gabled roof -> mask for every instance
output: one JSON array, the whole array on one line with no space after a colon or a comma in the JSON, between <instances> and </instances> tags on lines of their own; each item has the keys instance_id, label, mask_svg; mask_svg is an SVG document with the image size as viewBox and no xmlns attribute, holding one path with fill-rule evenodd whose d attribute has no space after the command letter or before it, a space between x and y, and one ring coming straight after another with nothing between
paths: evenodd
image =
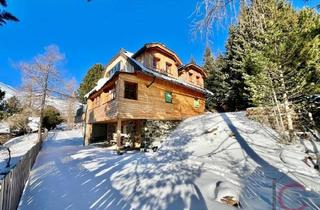
<instances>
[{"instance_id":1,"label":"gabled roof","mask_svg":"<svg viewBox=\"0 0 320 210\"><path fill-rule=\"evenodd\" d=\"M191 84L179 79L168 76L146 67L141 63L135 59L138 55L142 53L145 49L152 47L158 47L164 49L168 51L173 55L176 56L177 61L182 65L182 64L181 60L177 57L175 53L170 50L163 45L159 43L152 43L148 44L145 44L143 48L141 48L138 52L134 53L129 52L123 49L120 50L111 60L106 66L110 65L112 62L120 56L127 58L129 63L134 66L134 70L140 71L146 74L159 78L159 79L171 82L181 86L189 88L202 93L212 95L212 94L213 93L208 90ZM85 95L85 98L87 98L94 93L95 93L105 86L111 80L120 73L125 71L120 71L115 73L112 77L107 79L105 78L100 79L95 87ZM192 63L179 67L179 72L181 69L181 71L191 67L199 71L200 71L206 78L207 74L200 66ZM129 73L131 72L127 72L125 73Z\"/></svg>"},{"instance_id":2,"label":"gabled roof","mask_svg":"<svg viewBox=\"0 0 320 210\"><path fill-rule=\"evenodd\" d=\"M183 64L181 60L174 51L173 51L168 48L163 44L159 43L147 43L135 53L130 57L134 58L134 59L140 55L148 49L155 49L166 54L170 56L176 61L177 65L177 66L181 66Z\"/></svg>"},{"instance_id":3,"label":"gabled roof","mask_svg":"<svg viewBox=\"0 0 320 210\"><path fill-rule=\"evenodd\" d=\"M180 71L187 70L188 68L192 68L196 70L202 74L205 78L208 76L207 72L201 67L198 65L194 63L190 63L188 64L187 64L183 66L182 66L177 70Z\"/></svg>"},{"instance_id":4,"label":"gabled roof","mask_svg":"<svg viewBox=\"0 0 320 210\"><path fill-rule=\"evenodd\" d=\"M182 80L171 77L148 68L143 65L143 64L131 57L130 58L130 54L126 53L125 53L130 60L136 64L139 68L135 70L139 70L147 74L154 76L163 80L172 82L178 85L186 87L202 93L212 95L212 91L211 93L209 90L202 88L196 86L188 83Z\"/></svg>"}]
</instances>

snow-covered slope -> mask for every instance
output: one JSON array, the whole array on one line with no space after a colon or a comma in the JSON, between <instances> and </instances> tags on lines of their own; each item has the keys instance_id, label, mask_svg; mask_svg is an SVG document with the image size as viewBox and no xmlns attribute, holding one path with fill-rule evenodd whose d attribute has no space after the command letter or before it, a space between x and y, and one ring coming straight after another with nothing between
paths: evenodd
<instances>
[{"instance_id":1,"label":"snow-covered slope","mask_svg":"<svg viewBox=\"0 0 320 210\"><path fill-rule=\"evenodd\" d=\"M104 148L99 148L91 146L82 147L82 136L80 130L56 132L54 136L46 141L38 157L20 205L20 210L90 209L108 209L112 210L125 209L163 210L167 209L222 210L235 208L222 204L220 200L226 200L230 203L239 200L243 209L270 210L274 204L276 209L302 209L307 210L320 209L320 177L318 172L304 163L305 148L299 144L287 146L278 144L274 139L278 135L274 131L246 118L244 113L232 113L220 114L206 113L206 114L185 120L178 127L166 140L158 152L152 153L132 152L119 155ZM309 150L314 150L310 143L305 142Z\"/></svg>"},{"instance_id":2,"label":"snow-covered slope","mask_svg":"<svg viewBox=\"0 0 320 210\"><path fill-rule=\"evenodd\" d=\"M48 96L46 102L47 105L52 106L59 110L62 114L67 114L68 108L69 105L67 100L52 96ZM5 91L6 92L5 96L5 100L6 100L11 97L14 96L18 97L21 100L23 100L23 93L12 87L1 82L0 83L0 89ZM75 111L79 108L81 104L80 103L76 103L74 106L74 109ZM35 105L39 104L39 102L35 104Z\"/></svg>"},{"instance_id":3,"label":"snow-covered slope","mask_svg":"<svg viewBox=\"0 0 320 210\"><path fill-rule=\"evenodd\" d=\"M5 91L5 100L6 100L11 97L16 96L18 95L18 91L14 88L1 82L0 83L0 89L3 91Z\"/></svg>"},{"instance_id":4,"label":"snow-covered slope","mask_svg":"<svg viewBox=\"0 0 320 210\"><path fill-rule=\"evenodd\" d=\"M304 206L304 209L320 209L320 173L304 162L305 155L305 148L302 144L288 145L284 145L278 144L276 140L278 136L276 132L256 122L249 120L242 111L238 113L226 113L218 114L208 113L204 115L185 120L172 134L168 139L159 152L186 162L202 171L196 181L206 200L221 200L221 196L228 195L240 199L241 205L247 209L272 209L272 203L274 202L278 209L290 209ZM320 144L312 145L309 141L305 141L305 145L310 151L314 151L315 147L320 148ZM273 197L273 192L276 197Z\"/></svg>"}]
</instances>

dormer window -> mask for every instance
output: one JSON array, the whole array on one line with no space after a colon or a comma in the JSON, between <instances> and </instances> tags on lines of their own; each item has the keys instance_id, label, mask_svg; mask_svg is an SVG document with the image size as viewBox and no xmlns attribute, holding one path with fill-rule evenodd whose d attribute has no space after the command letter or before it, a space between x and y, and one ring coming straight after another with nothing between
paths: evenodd
<instances>
[{"instance_id":1,"label":"dormer window","mask_svg":"<svg viewBox=\"0 0 320 210\"><path fill-rule=\"evenodd\" d=\"M114 64L116 65L112 68L111 69L109 72L109 77L111 77L118 71L120 71L121 66L121 62L116 63L118 64Z\"/></svg>"},{"instance_id":2,"label":"dormer window","mask_svg":"<svg viewBox=\"0 0 320 210\"><path fill-rule=\"evenodd\" d=\"M171 73L171 68L172 64L167 62L166 63L166 70L165 68L166 73L172 74Z\"/></svg>"},{"instance_id":3,"label":"dormer window","mask_svg":"<svg viewBox=\"0 0 320 210\"><path fill-rule=\"evenodd\" d=\"M192 84L193 82L193 73L189 72L188 74L189 76L189 80Z\"/></svg>"},{"instance_id":4,"label":"dormer window","mask_svg":"<svg viewBox=\"0 0 320 210\"><path fill-rule=\"evenodd\" d=\"M200 76L196 76L196 81L197 85L201 85L200 82Z\"/></svg>"},{"instance_id":5,"label":"dormer window","mask_svg":"<svg viewBox=\"0 0 320 210\"><path fill-rule=\"evenodd\" d=\"M159 58L155 57L153 57L153 61L152 66L155 70L156 69L158 68L158 64L160 60Z\"/></svg>"}]
</instances>

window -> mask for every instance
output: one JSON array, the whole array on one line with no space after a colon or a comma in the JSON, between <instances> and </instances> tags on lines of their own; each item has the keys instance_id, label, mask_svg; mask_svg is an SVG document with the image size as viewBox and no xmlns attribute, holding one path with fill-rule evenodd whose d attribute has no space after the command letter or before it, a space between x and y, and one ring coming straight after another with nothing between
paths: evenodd
<instances>
[{"instance_id":1,"label":"window","mask_svg":"<svg viewBox=\"0 0 320 210\"><path fill-rule=\"evenodd\" d=\"M165 94L165 102L168 103L172 103L172 92L166 91Z\"/></svg>"},{"instance_id":2,"label":"window","mask_svg":"<svg viewBox=\"0 0 320 210\"><path fill-rule=\"evenodd\" d=\"M195 108L199 108L200 106L200 100L197 98L195 98L194 101L194 106Z\"/></svg>"},{"instance_id":3,"label":"window","mask_svg":"<svg viewBox=\"0 0 320 210\"><path fill-rule=\"evenodd\" d=\"M97 106L100 106L100 96L97 96Z\"/></svg>"},{"instance_id":4,"label":"window","mask_svg":"<svg viewBox=\"0 0 320 210\"><path fill-rule=\"evenodd\" d=\"M156 69L158 68L158 61L159 63L160 59L156 57L153 57L153 61L152 66L155 70Z\"/></svg>"},{"instance_id":5,"label":"window","mask_svg":"<svg viewBox=\"0 0 320 210\"><path fill-rule=\"evenodd\" d=\"M115 88L114 88L110 90L109 89L108 95L109 93L109 100L108 101L114 100L116 96L115 95Z\"/></svg>"},{"instance_id":6,"label":"window","mask_svg":"<svg viewBox=\"0 0 320 210\"><path fill-rule=\"evenodd\" d=\"M137 83L125 82L124 98L135 100L139 99L137 97L137 91L138 87Z\"/></svg>"},{"instance_id":7,"label":"window","mask_svg":"<svg viewBox=\"0 0 320 210\"><path fill-rule=\"evenodd\" d=\"M193 83L193 75L190 71L188 74L189 76L189 82Z\"/></svg>"},{"instance_id":8,"label":"window","mask_svg":"<svg viewBox=\"0 0 320 210\"><path fill-rule=\"evenodd\" d=\"M171 68L172 64L167 62L166 63L166 70L165 68L166 72L167 73L171 73Z\"/></svg>"},{"instance_id":9,"label":"window","mask_svg":"<svg viewBox=\"0 0 320 210\"><path fill-rule=\"evenodd\" d=\"M121 65L121 64L119 61L114 67L110 69L109 73L109 77L111 77L118 71L120 71Z\"/></svg>"},{"instance_id":10,"label":"window","mask_svg":"<svg viewBox=\"0 0 320 210\"><path fill-rule=\"evenodd\" d=\"M201 85L200 80L200 76L196 76L196 81L197 85Z\"/></svg>"}]
</instances>

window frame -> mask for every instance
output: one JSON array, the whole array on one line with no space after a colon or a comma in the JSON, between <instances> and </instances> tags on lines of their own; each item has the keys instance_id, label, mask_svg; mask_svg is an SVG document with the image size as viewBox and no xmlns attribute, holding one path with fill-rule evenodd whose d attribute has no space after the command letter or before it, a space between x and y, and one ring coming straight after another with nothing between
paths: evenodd
<instances>
[{"instance_id":1,"label":"window frame","mask_svg":"<svg viewBox=\"0 0 320 210\"><path fill-rule=\"evenodd\" d=\"M158 65L160 60L161 59L155 56L153 56L152 64L152 68L157 69L158 69Z\"/></svg>"},{"instance_id":2,"label":"window frame","mask_svg":"<svg viewBox=\"0 0 320 210\"><path fill-rule=\"evenodd\" d=\"M171 74L172 63L168 62L166 62L165 65L165 69L166 73Z\"/></svg>"},{"instance_id":3,"label":"window frame","mask_svg":"<svg viewBox=\"0 0 320 210\"><path fill-rule=\"evenodd\" d=\"M138 83L126 81L124 81L124 97L125 99L134 100L138 100ZM132 88L134 84L135 88L135 93L134 97L130 98L132 97L126 97L128 92L127 91L126 92L127 88L126 89L127 85L131 85ZM133 90L132 93L134 92Z\"/></svg>"},{"instance_id":4,"label":"window frame","mask_svg":"<svg viewBox=\"0 0 320 210\"><path fill-rule=\"evenodd\" d=\"M165 91L164 93L165 103L172 104L173 104L173 92L171 91ZM170 101L167 100L167 95L170 94Z\"/></svg>"},{"instance_id":5,"label":"window frame","mask_svg":"<svg viewBox=\"0 0 320 210\"><path fill-rule=\"evenodd\" d=\"M198 98L194 98L194 108L198 109L200 106L200 99Z\"/></svg>"}]
</instances>

